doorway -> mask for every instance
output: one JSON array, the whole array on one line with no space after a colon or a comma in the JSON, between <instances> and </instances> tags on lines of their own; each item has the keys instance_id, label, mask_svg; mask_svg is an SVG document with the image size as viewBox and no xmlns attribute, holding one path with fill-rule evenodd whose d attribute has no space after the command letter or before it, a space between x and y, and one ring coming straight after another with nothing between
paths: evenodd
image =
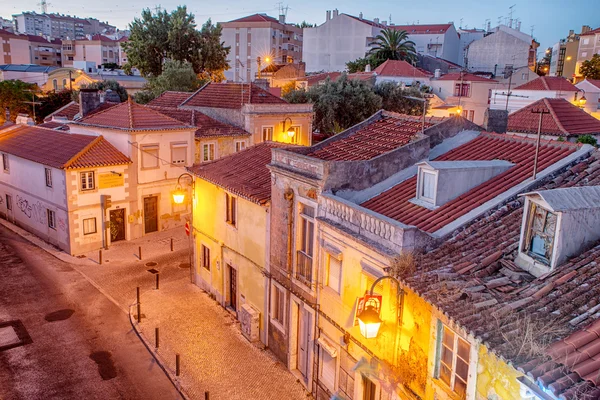
<instances>
[{"instance_id":1,"label":"doorway","mask_svg":"<svg viewBox=\"0 0 600 400\"><path fill-rule=\"evenodd\" d=\"M227 264L228 276L228 283L229 281L228 289L229 305L232 309L232 310L237 312L237 273L236 269L231 266L232 265Z\"/></svg>"},{"instance_id":2,"label":"doorway","mask_svg":"<svg viewBox=\"0 0 600 400\"><path fill-rule=\"evenodd\" d=\"M125 240L125 209L110 210L110 228L111 242L117 242L115 241Z\"/></svg>"},{"instance_id":3,"label":"doorway","mask_svg":"<svg viewBox=\"0 0 600 400\"><path fill-rule=\"evenodd\" d=\"M309 339L311 331L311 314L305 307L301 306L299 308L298 317L297 348L297 368L306 383L308 382L309 362L309 345L310 341Z\"/></svg>"},{"instance_id":4,"label":"doorway","mask_svg":"<svg viewBox=\"0 0 600 400\"><path fill-rule=\"evenodd\" d=\"M145 232L146 234L158 231L158 206L157 208L158 200L157 196L144 197L144 220Z\"/></svg>"}]
</instances>

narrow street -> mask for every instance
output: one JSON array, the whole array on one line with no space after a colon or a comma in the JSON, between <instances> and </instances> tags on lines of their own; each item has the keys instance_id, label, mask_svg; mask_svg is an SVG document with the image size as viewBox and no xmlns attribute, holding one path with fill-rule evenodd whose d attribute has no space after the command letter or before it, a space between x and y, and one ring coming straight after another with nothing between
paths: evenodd
<instances>
[{"instance_id":1,"label":"narrow street","mask_svg":"<svg viewBox=\"0 0 600 400\"><path fill-rule=\"evenodd\" d=\"M0 400L33 399L176 399L180 397L175 388L133 331L126 314L70 265L55 258L14 233L0 226ZM1 322L14 322L9 327ZM17 346L7 349L7 344Z\"/></svg>"}]
</instances>

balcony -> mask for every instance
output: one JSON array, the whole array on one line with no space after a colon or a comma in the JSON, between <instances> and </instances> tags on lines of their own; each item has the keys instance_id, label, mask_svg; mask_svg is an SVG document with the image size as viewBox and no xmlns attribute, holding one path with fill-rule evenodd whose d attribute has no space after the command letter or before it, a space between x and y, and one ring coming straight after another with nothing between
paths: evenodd
<instances>
[{"instance_id":1,"label":"balcony","mask_svg":"<svg viewBox=\"0 0 600 400\"><path fill-rule=\"evenodd\" d=\"M296 265L295 278L306 286L311 287L312 281L312 257L303 252L299 250L297 253L297 261Z\"/></svg>"}]
</instances>

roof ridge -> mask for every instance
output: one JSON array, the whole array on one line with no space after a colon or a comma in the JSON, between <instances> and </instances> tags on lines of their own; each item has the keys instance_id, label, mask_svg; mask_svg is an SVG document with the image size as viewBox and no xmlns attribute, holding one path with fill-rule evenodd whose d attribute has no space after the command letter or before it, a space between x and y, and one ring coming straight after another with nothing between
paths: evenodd
<instances>
[{"instance_id":1,"label":"roof ridge","mask_svg":"<svg viewBox=\"0 0 600 400\"><path fill-rule=\"evenodd\" d=\"M493 137L506 141L513 141L530 142L534 143L538 140L535 138L505 133L499 133L483 131L481 135ZM558 140L541 139L539 144L549 145L555 147L563 147L567 148L574 147L580 147L584 144L578 143L574 143L566 141L562 142L556 141Z\"/></svg>"},{"instance_id":2,"label":"roof ridge","mask_svg":"<svg viewBox=\"0 0 600 400\"><path fill-rule=\"evenodd\" d=\"M186 99L180 104L179 105L179 106L183 106L186 103L193 97L202 90L208 86L211 82L209 81L195 91Z\"/></svg>"},{"instance_id":3,"label":"roof ridge","mask_svg":"<svg viewBox=\"0 0 600 400\"><path fill-rule=\"evenodd\" d=\"M129 95L127 103L128 105L129 124L130 129L134 129L133 113L132 108L132 100L130 96Z\"/></svg>"},{"instance_id":4,"label":"roof ridge","mask_svg":"<svg viewBox=\"0 0 600 400\"><path fill-rule=\"evenodd\" d=\"M71 105L72 103L77 104L79 104L73 100L70 101L70 102L56 110L44 117L44 122L46 119L47 118L55 115L59 112L65 109ZM51 117L50 121L52 119Z\"/></svg>"},{"instance_id":5,"label":"roof ridge","mask_svg":"<svg viewBox=\"0 0 600 400\"><path fill-rule=\"evenodd\" d=\"M78 159L84 155L90 149L94 146L101 141L105 140L101 134L89 143L75 155L65 163L62 167L66 169L67 168L74 163Z\"/></svg>"}]
</instances>

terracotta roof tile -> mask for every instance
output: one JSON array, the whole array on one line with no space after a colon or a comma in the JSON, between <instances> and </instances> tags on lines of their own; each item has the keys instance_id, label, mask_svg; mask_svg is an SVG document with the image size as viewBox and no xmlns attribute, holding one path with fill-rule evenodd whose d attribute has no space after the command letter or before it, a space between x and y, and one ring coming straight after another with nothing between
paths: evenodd
<instances>
[{"instance_id":1,"label":"terracotta roof tile","mask_svg":"<svg viewBox=\"0 0 600 400\"><path fill-rule=\"evenodd\" d=\"M386 60L384 63L377 67L374 71L379 76L409 77L420 78L428 78L432 76L432 74L426 71L417 68L405 61L393 60Z\"/></svg>"},{"instance_id":2,"label":"terracotta roof tile","mask_svg":"<svg viewBox=\"0 0 600 400\"><path fill-rule=\"evenodd\" d=\"M127 130L154 130L177 129L184 129L189 127L189 125L161 113L152 108L140 105L128 100L128 101L94 114L89 115L78 121L74 122L76 124L86 125Z\"/></svg>"},{"instance_id":3,"label":"terracotta roof tile","mask_svg":"<svg viewBox=\"0 0 600 400\"><path fill-rule=\"evenodd\" d=\"M472 210L520 183L530 178L533 170L535 141L517 136L484 133L475 139L438 157L434 161L499 160L504 160L514 163L513 167L441 206L433 210L415 204L409 201L416 197L417 176L406 180L360 205L364 207L408 225L415 226L424 231L432 233L438 230ZM569 143L545 142L540 148L538 164L539 172L575 151L577 146Z\"/></svg>"},{"instance_id":4,"label":"terracotta roof tile","mask_svg":"<svg viewBox=\"0 0 600 400\"><path fill-rule=\"evenodd\" d=\"M44 119L44 121L50 121L54 117L63 117L70 121L73 121L80 111L79 104L73 101L48 115ZM92 115L98 112L103 111L116 105L120 103L103 102L95 109L91 111L88 115Z\"/></svg>"},{"instance_id":5,"label":"terracotta roof tile","mask_svg":"<svg viewBox=\"0 0 600 400\"><path fill-rule=\"evenodd\" d=\"M589 31L585 33L580 34L580 36L584 36L600 34L600 27Z\"/></svg>"},{"instance_id":6,"label":"terracotta roof tile","mask_svg":"<svg viewBox=\"0 0 600 400\"><path fill-rule=\"evenodd\" d=\"M334 81L338 79L342 74L341 72L324 72L326 73L321 73L313 75L310 75L306 76L307 86L310 87L324 81L328 78L332 81Z\"/></svg>"},{"instance_id":7,"label":"terracotta roof tile","mask_svg":"<svg viewBox=\"0 0 600 400\"><path fill-rule=\"evenodd\" d=\"M146 105L151 106L176 108L188 98L193 95L193 93L187 92L169 91L165 91L159 96L151 101Z\"/></svg>"},{"instance_id":8,"label":"terracotta roof tile","mask_svg":"<svg viewBox=\"0 0 600 400\"><path fill-rule=\"evenodd\" d=\"M279 23L279 21L273 17L271 17L265 14L254 14L252 15L233 20L227 22L272 22Z\"/></svg>"},{"instance_id":9,"label":"terracotta roof tile","mask_svg":"<svg viewBox=\"0 0 600 400\"><path fill-rule=\"evenodd\" d=\"M464 82L480 82L497 83L498 81L473 74L469 73L463 73L457 72L455 73L449 73L442 76L436 80L443 81L461 81L461 75Z\"/></svg>"},{"instance_id":10,"label":"terracotta roof tile","mask_svg":"<svg viewBox=\"0 0 600 400\"><path fill-rule=\"evenodd\" d=\"M309 156L329 161L339 161L368 160L405 145L416 139L422 128L422 118L397 114L393 116L386 114L380 119L363 126L349 135L334 137L308 150L305 154ZM441 120L431 118L425 124L426 129L432 126Z\"/></svg>"},{"instance_id":11,"label":"terracotta roof tile","mask_svg":"<svg viewBox=\"0 0 600 400\"><path fill-rule=\"evenodd\" d=\"M80 168L105 165L119 165L131 163L130 159L124 155L102 137L64 133L54 130L30 126L18 126L0 132L0 151L22 158L56 168Z\"/></svg>"},{"instance_id":12,"label":"terracotta roof tile","mask_svg":"<svg viewBox=\"0 0 600 400\"><path fill-rule=\"evenodd\" d=\"M151 107L165 115L178 120L186 124L198 127L195 133L195 138L214 137L237 136L250 136L250 133L236 126L218 121L196 110L179 109L158 107Z\"/></svg>"},{"instance_id":13,"label":"terracotta roof tile","mask_svg":"<svg viewBox=\"0 0 600 400\"><path fill-rule=\"evenodd\" d=\"M576 87L564 77L554 76L542 76L516 87L512 90L538 90L561 91L565 91L576 92L580 90Z\"/></svg>"},{"instance_id":14,"label":"terracotta roof tile","mask_svg":"<svg viewBox=\"0 0 600 400\"><path fill-rule=\"evenodd\" d=\"M544 114L542 118L542 134L559 135L568 136L572 135L595 134L600 134L600 121L573 104L562 98L544 98L533 103L509 115L508 122L508 131L513 132L537 134L539 124L540 114L531 112L543 110L551 114Z\"/></svg>"},{"instance_id":15,"label":"terracotta roof tile","mask_svg":"<svg viewBox=\"0 0 600 400\"><path fill-rule=\"evenodd\" d=\"M271 148L288 148L292 146L274 142L262 142L243 151L226 156L212 162L195 165L187 169L192 173L215 184L220 186L235 194L258 204L264 205L270 201L271 191L271 175L267 166L271 161Z\"/></svg>"},{"instance_id":16,"label":"terracotta roof tile","mask_svg":"<svg viewBox=\"0 0 600 400\"><path fill-rule=\"evenodd\" d=\"M284 100L277 97L257 86L253 84L225 83L209 83L201 88L185 101L180 106L221 108L234 109L240 109L242 105L247 103L256 104L289 104Z\"/></svg>"}]
</instances>

